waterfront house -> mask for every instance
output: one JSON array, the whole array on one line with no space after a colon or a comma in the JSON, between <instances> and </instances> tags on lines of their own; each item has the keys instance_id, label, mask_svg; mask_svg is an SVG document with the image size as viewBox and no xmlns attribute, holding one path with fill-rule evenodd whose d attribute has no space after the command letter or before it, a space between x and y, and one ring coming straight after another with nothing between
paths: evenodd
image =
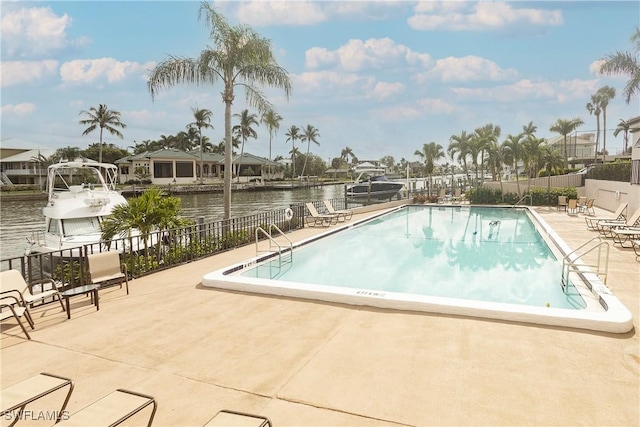
<instances>
[{"instance_id":1,"label":"waterfront house","mask_svg":"<svg viewBox=\"0 0 640 427\"><path fill-rule=\"evenodd\" d=\"M47 171L46 169L47 165L40 160L47 159L54 154L57 150L38 144L17 138L3 138L0 143L0 182L2 185L23 184L40 185L43 189L46 182Z\"/></svg>"}]
</instances>

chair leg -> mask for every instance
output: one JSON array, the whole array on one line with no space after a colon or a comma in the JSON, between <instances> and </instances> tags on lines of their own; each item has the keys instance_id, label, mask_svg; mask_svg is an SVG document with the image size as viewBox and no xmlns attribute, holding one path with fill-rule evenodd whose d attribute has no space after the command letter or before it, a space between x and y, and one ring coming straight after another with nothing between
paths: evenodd
<instances>
[{"instance_id":1,"label":"chair leg","mask_svg":"<svg viewBox=\"0 0 640 427\"><path fill-rule=\"evenodd\" d=\"M60 295L56 295L61 305L63 312L66 312L66 308L64 304Z\"/></svg>"}]
</instances>

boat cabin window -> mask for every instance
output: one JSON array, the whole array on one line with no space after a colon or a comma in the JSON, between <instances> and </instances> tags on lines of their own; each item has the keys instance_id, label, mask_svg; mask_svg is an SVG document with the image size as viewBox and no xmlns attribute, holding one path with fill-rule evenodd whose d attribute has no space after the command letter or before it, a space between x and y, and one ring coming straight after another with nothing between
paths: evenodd
<instances>
[{"instance_id":1,"label":"boat cabin window","mask_svg":"<svg viewBox=\"0 0 640 427\"><path fill-rule=\"evenodd\" d=\"M96 217L87 217L85 218L77 218L63 219L62 221L64 233L65 236L72 236L89 234L96 233L100 233L99 223L99 219Z\"/></svg>"},{"instance_id":2,"label":"boat cabin window","mask_svg":"<svg viewBox=\"0 0 640 427\"><path fill-rule=\"evenodd\" d=\"M48 224L47 231L49 233L56 235L60 235L59 223L59 219L50 219Z\"/></svg>"}]
</instances>

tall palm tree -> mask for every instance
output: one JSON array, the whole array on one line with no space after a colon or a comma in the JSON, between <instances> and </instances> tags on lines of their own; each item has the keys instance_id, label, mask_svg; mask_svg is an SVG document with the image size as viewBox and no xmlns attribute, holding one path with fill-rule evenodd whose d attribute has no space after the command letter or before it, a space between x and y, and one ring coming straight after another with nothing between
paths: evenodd
<instances>
[{"instance_id":1,"label":"tall palm tree","mask_svg":"<svg viewBox=\"0 0 640 427\"><path fill-rule=\"evenodd\" d=\"M304 174L306 168L307 160L309 156L310 148L310 143L313 142L318 146L321 144L317 140L318 137L320 137L319 131L312 125L308 124L304 129L301 137L300 138L302 142L307 141L307 151L301 175L305 175Z\"/></svg>"},{"instance_id":2,"label":"tall palm tree","mask_svg":"<svg viewBox=\"0 0 640 427\"><path fill-rule=\"evenodd\" d=\"M232 156L231 107L235 98L235 86L244 86L246 93L246 99L249 105L257 108L260 113L270 110L271 105L256 85L282 88L288 100L291 90L291 83L287 71L278 65L274 57L270 40L262 37L250 27L243 25L231 26L225 17L217 12L212 5L203 2L200 7L199 18L204 16L206 24L210 29L210 36L214 46L203 49L198 58L188 58L172 56L158 64L149 75L148 86L153 100L161 88L174 86L179 83L214 84L220 80L223 84L222 99L225 104L225 136L224 219L231 219L231 180Z\"/></svg>"},{"instance_id":3,"label":"tall palm tree","mask_svg":"<svg viewBox=\"0 0 640 427\"><path fill-rule=\"evenodd\" d=\"M54 161L59 161L63 159L67 159L69 161L75 161L79 157L81 157L81 152L79 148L75 147L68 146L66 147L57 149L53 156Z\"/></svg>"},{"instance_id":4,"label":"tall palm tree","mask_svg":"<svg viewBox=\"0 0 640 427\"><path fill-rule=\"evenodd\" d=\"M626 153L628 149L628 143L630 128L630 124L626 121L624 119L620 119L616 128L613 133L614 137L617 137L620 132L623 132L623 146L624 148L623 153Z\"/></svg>"},{"instance_id":5,"label":"tall palm tree","mask_svg":"<svg viewBox=\"0 0 640 427\"><path fill-rule=\"evenodd\" d=\"M352 164L355 158L356 159L352 149L347 146L341 150L341 159L345 161L344 162L348 164L349 158L350 156L351 158Z\"/></svg>"},{"instance_id":6,"label":"tall palm tree","mask_svg":"<svg viewBox=\"0 0 640 427\"><path fill-rule=\"evenodd\" d=\"M499 138L501 132L501 128L492 124L488 124L476 129L474 133L473 138L475 138L479 148L481 157L480 161L481 171L482 176L481 181L483 184L484 180L484 175L485 153L491 146L495 146Z\"/></svg>"},{"instance_id":7,"label":"tall palm tree","mask_svg":"<svg viewBox=\"0 0 640 427\"><path fill-rule=\"evenodd\" d=\"M602 157L603 164L605 160L606 146L606 136L607 132L606 117L606 110L608 106L609 101L614 98L616 93L614 88L607 86L602 86L598 91L600 102L600 106L602 110L604 132L603 136Z\"/></svg>"},{"instance_id":8,"label":"tall palm tree","mask_svg":"<svg viewBox=\"0 0 640 427\"><path fill-rule=\"evenodd\" d=\"M272 151L271 153L272 146L272 142L273 136L277 131L283 118L282 118L275 110L271 109L261 115L261 123L262 123L268 126L270 138L269 141L269 159L268 174L270 180L271 178L271 161Z\"/></svg>"},{"instance_id":9,"label":"tall palm tree","mask_svg":"<svg viewBox=\"0 0 640 427\"><path fill-rule=\"evenodd\" d=\"M606 55L603 59L604 61L601 65L600 72L609 75L613 74L615 75L620 74L627 75L629 79L623 91L627 104L630 104L631 98L640 93L640 27L636 27L636 32L632 35L631 40L635 52L617 52L613 54Z\"/></svg>"},{"instance_id":10,"label":"tall palm tree","mask_svg":"<svg viewBox=\"0 0 640 427\"><path fill-rule=\"evenodd\" d=\"M425 171L429 176L429 195L431 195L432 185L432 174L435 168L435 161L445 156L442 145L433 142L423 144L422 150L416 150L414 154L424 160L425 167Z\"/></svg>"},{"instance_id":11,"label":"tall palm tree","mask_svg":"<svg viewBox=\"0 0 640 427\"><path fill-rule=\"evenodd\" d=\"M540 163L543 152L545 140L541 138L532 138L524 141L523 146L523 157L528 173L529 178L533 178L537 176L538 167ZM528 179L528 191L530 194L531 179Z\"/></svg>"},{"instance_id":12,"label":"tall palm tree","mask_svg":"<svg viewBox=\"0 0 640 427\"><path fill-rule=\"evenodd\" d=\"M464 176L465 186L467 181L468 173L468 169L467 158L470 153L470 146L471 136L466 131L462 131L459 135L453 135L449 138L450 143L447 149L447 151L452 160L457 159L458 163L462 165L465 177Z\"/></svg>"},{"instance_id":13,"label":"tall palm tree","mask_svg":"<svg viewBox=\"0 0 640 427\"><path fill-rule=\"evenodd\" d=\"M548 179L547 180L547 195L548 199L547 203L551 206L550 194L551 176L553 172L561 172L563 167L563 160L561 155L558 150L553 150L548 146L543 146L541 150L540 161L542 162L543 166L546 171Z\"/></svg>"},{"instance_id":14,"label":"tall palm tree","mask_svg":"<svg viewBox=\"0 0 640 427\"><path fill-rule=\"evenodd\" d=\"M234 117L238 117L240 119L240 123L232 128L232 132L238 136L241 141L241 152L237 167L237 181L239 184L240 180L241 164L244 151L244 147L247 139L250 137L256 139L257 137L257 131L252 127L253 125L258 126L259 124L256 114L249 114L248 109L244 109L240 114L234 114Z\"/></svg>"},{"instance_id":15,"label":"tall palm tree","mask_svg":"<svg viewBox=\"0 0 640 427\"><path fill-rule=\"evenodd\" d=\"M526 134L522 133L517 135L508 135L501 145L506 149L505 157L510 160L515 172L516 176L516 182L517 186L518 196L521 196L520 184L519 183L518 164L520 160L523 160L523 144L525 140L525 135Z\"/></svg>"},{"instance_id":16,"label":"tall palm tree","mask_svg":"<svg viewBox=\"0 0 640 427\"><path fill-rule=\"evenodd\" d=\"M601 96L598 90L595 94L591 95L590 101L586 104L586 108L591 116L592 113L596 118L597 123L596 130L596 147L594 155L594 161L598 160L597 159L601 132L600 129L600 114L602 113L601 106ZM605 131L606 134L606 128Z\"/></svg>"},{"instance_id":17,"label":"tall palm tree","mask_svg":"<svg viewBox=\"0 0 640 427\"><path fill-rule=\"evenodd\" d=\"M559 119L550 127L550 131L553 132L558 133L564 137L563 144L563 149L564 169L567 170L568 168L567 141L567 135L573 132L580 126L584 124L583 119L576 117L572 119Z\"/></svg>"},{"instance_id":18,"label":"tall palm tree","mask_svg":"<svg viewBox=\"0 0 640 427\"><path fill-rule=\"evenodd\" d=\"M192 112L195 120L187 125L187 129L197 129L199 135L200 149L200 163L199 167L200 171L200 181L202 185L204 183L203 168L203 151L204 153L203 141L202 128L208 128L213 129L213 126L211 124L211 119L213 114L210 110L206 109L199 109L196 107L192 107Z\"/></svg>"},{"instance_id":19,"label":"tall palm tree","mask_svg":"<svg viewBox=\"0 0 640 427\"><path fill-rule=\"evenodd\" d=\"M300 130L297 126L293 125L286 131L285 136L287 137L286 142L292 141L292 148L291 152L292 158L292 178L296 177L295 176L295 156L296 152L295 147L295 143L296 139L301 139Z\"/></svg>"},{"instance_id":20,"label":"tall palm tree","mask_svg":"<svg viewBox=\"0 0 640 427\"><path fill-rule=\"evenodd\" d=\"M126 124L122 123L120 119L121 113L114 110L109 110L105 104L99 104L99 108L91 107L88 111L83 110L79 113L86 116L86 118L79 121L79 124L84 126L89 125L82 133L83 136L87 135L99 127L100 128L99 151L99 162L102 163L103 130L107 130L111 134L123 139L123 134L116 128L126 129Z\"/></svg>"}]
</instances>

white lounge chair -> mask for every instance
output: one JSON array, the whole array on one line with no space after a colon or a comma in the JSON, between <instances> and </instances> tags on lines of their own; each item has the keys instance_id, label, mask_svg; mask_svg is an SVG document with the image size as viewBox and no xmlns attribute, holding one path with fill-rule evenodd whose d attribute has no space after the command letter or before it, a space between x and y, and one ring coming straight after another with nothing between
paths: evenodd
<instances>
[{"instance_id":1,"label":"white lounge chair","mask_svg":"<svg viewBox=\"0 0 640 427\"><path fill-rule=\"evenodd\" d=\"M98 284L101 288L111 284L119 284L121 289L123 283L126 283L126 291L129 295L128 278L126 264L121 264L118 251L107 251L105 252L91 254L87 256L88 268L90 276L91 284Z\"/></svg>"},{"instance_id":2,"label":"white lounge chair","mask_svg":"<svg viewBox=\"0 0 640 427\"><path fill-rule=\"evenodd\" d=\"M329 200L323 200L323 202L329 214L334 214L338 215L338 221L345 222L343 221L350 220L352 217L353 213L352 211L347 209L343 210L335 210L333 206Z\"/></svg>"},{"instance_id":3,"label":"white lounge chair","mask_svg":"<svg viewBox=\"0 0 640 427\"><path fill-rule=\"evenodd\" d=\"M20 272L12 269L0 272L0 293L5 294L13 295L17 298L20 305L27 307L35 302L44 300L49 298L58 299L64 312L65 307L56 284L53 280L49 279L43 280L36 284L29 286ZM32 288L38 286L42 292L33 293Z\"/></svg>"},{"instance_id":4,"label":"white lounge chair","mask_svg":"<svg viewBox=\"0 0 640 427\"><path fill-rule=\"evenodd\" d=\"M10 427L20 421L22 413L29 404L39 399L65 387L69 387L66 397L57 413L56 423L65 415L64 411L69 401L74 385L71 379L47 373L40 373L40 374L19 382L1 390L0 395L0 400L1 406L0 415L6 420L10 421Z\"/></svg>"},{"instance_id":5,"label":"white lounge chair","mask_svg":"<svg viewBox=\"0 0 640 427\"><path fill-rule=\"evenodd\" d=\"M591 217L589 218L585 217L586 224L588 229L596 231L598 230L598 222L615 221L625 221L625 214L628 204L629 203L625 202L620 204L614 213L609 217Z\"/></svg>"},{"instance_id":6,"label":"white lounge chair","mask_svg":"<svg viewBox=\"0 0 640 427\"><path fill-rule=\"evenodd\" d=\"M306 224L309 226L323 226L328 227L328 226L337 224L338 220L338 214L319 214L313 204L309 202L306 205L309 215L305 217Z\"/></svg>"},{"instance_id":7,"label":"white lounge chair","mask_svg":"<svg viewBox=\"0 0 640 427\"><path fill-rule=\"evenodd\" d=\"M640 207L625 221L610 221L598 222L598 232L605 237L613 237L613 229L627 229L636 227L640 227Z\"/></svg>"},{"instance_id":8,"label":"white lounge chair","mask_svg":"<svg viewBox=\"0 0 640 427\"><path fill-rule=\"evenodd\" d=\"M152 410L146 426L151 426L157 409L157 403L154 397L133 391L122 389L117 390L73 414L67 419L56 425L57 426L116 426L124 422L140 412L152 404Z\"/></svg>"},{"instance_id":9,"label":"white lounge chair","mask_svg":"<svg viewBox=\"0 0 640 427\"><path fill-rule=\"evenodd\" d=\"M272 425L270 419L263 416L240 412L227 410L221 410L210 420L205 425L205 427L228 427L232 426L253 427L271 427Z\"/></svg>"}]
</instances>

